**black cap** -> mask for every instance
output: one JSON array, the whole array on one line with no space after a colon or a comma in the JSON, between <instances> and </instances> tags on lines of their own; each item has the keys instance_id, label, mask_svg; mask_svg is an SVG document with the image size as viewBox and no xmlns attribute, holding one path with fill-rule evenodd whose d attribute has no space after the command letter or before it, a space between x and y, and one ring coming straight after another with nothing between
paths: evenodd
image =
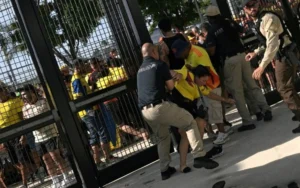
<instances>
[{"instance_id":1,"label":"black cap","mask_svg":"<svg viewBox=\"0 0 300 188\"><path fill-rule=\"evenodd\" d=\"M244 8L246 5L248 3L253 0L243 0L242 4L242 8Z\"/></svg>"}]
</instances>

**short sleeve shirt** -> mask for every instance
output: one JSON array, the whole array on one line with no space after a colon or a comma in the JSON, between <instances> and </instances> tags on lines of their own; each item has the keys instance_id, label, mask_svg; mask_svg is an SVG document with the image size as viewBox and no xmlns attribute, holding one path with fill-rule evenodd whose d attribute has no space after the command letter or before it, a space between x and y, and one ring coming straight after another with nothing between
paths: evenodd
<instances>
[{"instance_id":1,"label":"short sleeve shirt","mask_svg":"<svg viewBox=\"0 0 300 188\"><path fill-rule=\"evenodd\" d=\"M19 122L22 120L19 115L20 112L22 112L23 102L20 98L16 98L14 99L10 99L7 101L3 103L0 103L0 128L4 128Z\"/></svg>"},{"instance_id":2,"label":"short sleeve shirt","mask_svg":"<svg viewBox=\"0 0 300 188\"><path fill-rule=\"evenodd\" d=\"M34 104L32 104L26 103L22 109L24 119L28 119L43 113L49 111L50 109L50 108L46 100L47 99L40 99ZM37 130L33 131L34 137L35 135L35 140L37 143L46 141L54 137L56 137L58 136L58 132L55 124L54 124L47 126Z\"/></svg>"},{"instance_id":3,"label":"short sleeve shirt","mask_svg":"<svg viewBox=\"0 0 300 188\"><path fill-rule=\"evenodd\" d=\"M166 98L167 93L166 92L165 85L166 81L171 80L172 78L170 71L167 64L161 61L155 60L154 58L150 57L145 57L143 62L138 72L137 77L138 99L140 109L141 108L150 104L157 102Z\"/></svg>"},{"instance_id":4,"label":"short sleeve shirt","mask_svg":"<svg viewBox=\"0 0 300 188\"><path fill-rule=\"evenodd\" d=\"M241 32L241 28L234 23L232 23L228 21L224 21L224 24L219 24L221 23L216 24L212 24L211 28L208 33L207 37L205 41L205 45L207 48L216 47L216 55L217 55L224 58L229 55L232 54L242 52L244 51L244 48L239 36L239 32Z\"/></svg>"}]
</instances>

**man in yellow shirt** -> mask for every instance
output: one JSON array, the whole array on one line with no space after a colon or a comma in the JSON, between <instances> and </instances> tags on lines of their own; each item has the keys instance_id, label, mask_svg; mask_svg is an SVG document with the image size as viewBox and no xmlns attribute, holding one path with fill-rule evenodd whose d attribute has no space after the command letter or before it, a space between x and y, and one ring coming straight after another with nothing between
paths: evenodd
<instances>
[{"instance_id":1,"label":"man in yellow shirt","mask_svg":"<svg viewBox=\"0 0 300 188\"><path fill-rule=\"evenodd\" d=\"M209 94L210 92L220 96L222 93L220 82L220 79L218 75L211 62L210 58L208 54L204 48L193 45L185 41L177 40L172 46L172 50L177 58L185 59L186 67L191 70L195 68L200 65L207 67L211 75L208 80L205 87L202 88L203 95ZM229 139L230 127L226 133L224 126L222 111L222 105L220 101L210 100L208 97L208 120L210 124L216 124L218 127L219 133L217 138L214 142L214 144L219 145L226 143ZM191 78L186 78L189 79Z\"/></svg>"},{"instance_id":2,"label":"man in yellow shirt","mask_svg":"<svg viewBox=\"0 0 300 188\"><path fill-rule=\"evenodd\" d=\"M89 132L89 142L92 148L94 160L96 164L98 169L101 169L104 165L100 159L100 151L99 144L100 144L107 161L111 158L109 144L109 138L107 134L106 130L98 115L96 115L93 106L82 111L78 112L78 114L81 119L85 124ZM73 96L74 100L78 99L78 98L86 96L91 93L90 87L89 86L85 79L86 75L85 66L84 62L79 61L75 63L74 70L74 74L71 80L71 89Z\"/></svg>"}]
</instances>

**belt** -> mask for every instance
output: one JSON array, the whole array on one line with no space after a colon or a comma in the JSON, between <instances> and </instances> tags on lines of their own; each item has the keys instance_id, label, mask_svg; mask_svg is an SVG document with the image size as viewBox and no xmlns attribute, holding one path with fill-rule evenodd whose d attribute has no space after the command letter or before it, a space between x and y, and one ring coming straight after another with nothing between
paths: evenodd
<instances>
[{"instance_id":1,"label":"belt","mask_svg":"<svg viewBox=\"0 0 300 188\"><path fill-rule=\"evenodd\" d=\"M155 107L155 106L160 104L166 101L163 99L158 101L157 101L147 105L141 108L143 110L144 110Z\"/></svg>"},{"instance_id":2,"label":"belt","mask_svg":"<svg viewBox=\"0 0 300 188\"><path fill-rule=\"evenodd\" d=\"M238 55L244 52L237 52L235 53L230 53L225 56L225 59L233 57Z\"/></svg>"}]
</instances>

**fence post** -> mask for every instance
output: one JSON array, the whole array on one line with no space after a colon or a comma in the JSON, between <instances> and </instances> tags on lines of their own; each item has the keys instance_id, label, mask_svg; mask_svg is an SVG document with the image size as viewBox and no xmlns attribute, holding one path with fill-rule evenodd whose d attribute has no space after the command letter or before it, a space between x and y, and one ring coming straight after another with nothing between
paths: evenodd
<instances>
[{"instance_id":1,"label":"fence post","mask_svg":"<svg viewBox=\"0 0 300 188\"><path fill-rule=\"evenodd\" d=\"M28 35L25 38L27 44L30 49L31 55L37 61L33 61L36 68L41 70L46 80L52 95L62 122L64 126L65 133L67 136L71 151L76 161L81 177L81 181L88 188L98 188L99 184L97 180L97 175L96 168L90 153L88 143L82 139L81 133L82 133L81 127L76 114L72 112L69 102L68 97L64 83L61 77L59 69L50 43L47 37L47 33L39 16L39 14L35 0L12 0L12 4L14 9L23 34ZM80 179L76 180L80 182Z\"/></svg>"},{"instance_id":2,"label":"fence post","mask_svg":"<svg viewBox=\"0 0 300 188\"><path fill-rule=\"evenodd\" d=\"M282 4L282 7L288 21L288 27L292 35L293 39L297 44L299 47L300 45L300 38L299 34L300 32L299 27L299 23L297 22L296 21L292 11L290 3L286 0L281 0Z\"/></svg>"}]
</instances>

